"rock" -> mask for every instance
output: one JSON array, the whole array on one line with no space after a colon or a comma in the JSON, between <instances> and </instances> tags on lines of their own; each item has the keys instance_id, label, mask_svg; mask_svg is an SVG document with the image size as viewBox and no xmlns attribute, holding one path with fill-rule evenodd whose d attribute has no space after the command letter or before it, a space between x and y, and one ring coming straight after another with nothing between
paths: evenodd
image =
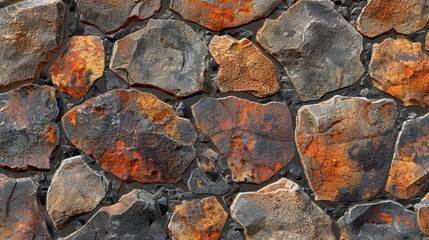
<instances>
[{"instance_id":1,"label":"rock","mask_svg":"<svg viewBox=\"0 0 429 240\"><path fill-rule=\"evenodd\" d=\"M65 5L61 0L23 0L0 9L0 86L4 87L24 81L37 78L40 74L44 66L49 62L51 57L56 53L63 40Z\"/></svg>"},{"instance_id":2,"label":"rock","mask_svg":"<svg viewBox=\"0 0 429 240\"><path fill-rule=\"evenodd\" d=\"M191 107L196 125L199 131L210 138L222 155L226 157L233 176L234 181L238 182L261 183L270 179L273 175L287 164L293 157L295 153L292 134L292 122L288 107L285 103L273 102L266 104L261 104L242 99L235 97L230 97L215 99L207 96Z\"/></svg>"},{"instance_id":3,"label":"rock","mask_svg":"<svg viewBox=\"0 0 429 240\"><path fill-rule=\"evenodd\" d=\"M66 159L62 161L60 166L53 176L52 181L47 193L47 211L53 222L58 229L64 228L71 219L75 216L92 211L101 201L105 197L106 193L103 183L103 177L94 171L85 164L80 155L72 158Z\"/></svg>"},{"instance_id":4,"label":"rock","mask_svg":"<svg viewBox=\"0 0 429 240\"><path fill-rule=\"evenodd\" d=\"M56 97L56 91L53 87L29 84L8 92L0 94L0 167L5 167L17 171L28 170L28 168L46 169L50 169L50 155L59 143L60 135L59 127L54 123L59 113Z\"/></svg>"},{"instance_id":5,"label":"rock","mask_svg":"<svg viewBox=\"0 0 429 240\"><path fill-rule=\"evenodd\" d=\"M395 101L389 99L371 100L360 97L350 97L336 96L328 100L317 104L302 106L297 113L297 125L295 133L296 142L303 166L311 188L315 194L315 199L319 201L358 201L372 197L378 194L384 185L390 163L390 158L395 138L396 131L394 125L398 114Z\"/></svg>"},{"instance_id":6,"label":"rock","mask_svg":"<svg viewBox=\"0 0 429 240\"><path fill-rule=\"evenodd\" d=\"M215 197L211 196L203 199L196 199L189 201L183 201L182 204L175 206L174 211L168 224L169 231L173 240L186 240L191 239L195 240L212 239L219 239L224 225L228 216L222 206Z\"/></svg>"},{"instance_id":7,"label":"rock","mask_svg":"<svg viewBox=\"0 0 429 240\"><path fill-rule=\"evenodd\" d=\"M171 0L170 9L179 14L185 19L196 23L212 31L220 31L224 29L237 27L268 16L281 2L281 0L242 0L236 1L214 0L195 0L191 1L185 0Z\"/></svg>"},{"instance_id":8,"label":"rock","mask_svg":"<svg viewBox=\"0 0 429 240\"><path fill-rule=\"evenodd\" d=\"M81 240L116 239L139 240L157 240L166 239L166 235L165 230L161 227L166 223L162 219L160 208L158 203L151 194L143 190L136 189L121 197L117 204L110 206L102 207L95 214L82 228L61 240Z\"/></svg>"},{"instance_id":9,"label":"rock","mask_svg":"<svg viewBox=\"0 0 429 240\"><path fill-rule=\"evenodd\" d=\"M80 98L86 95L95 81L103 76L104 68L105 68L104 61L105 56L103 42L98 36L74 36L71 37L67 46L64 50L61 56L57 58L49 70L53 82L61 91L70 95L75 98Z\"/></svg>"},{"instance_id":10,"label":"rock","mask_svg":"<svg viewBox=\"0 0 429 240\"><path fill-rule=\"evenodd\" d=\"M207 147L203 148L201 148L201 150L197 152L197 163L200 170L209 178L213 179L217 174L217 169L215 163L219 157L219 154Z\"/></svg>"},{"instance_id":11,"label":"rock","mask_svg":"<svg viewBox=\"0 0 429 240\"><path fill-rule=\"evenodd\" d=\"M341 229L341 239L411 239L420 239L416 216L413 212L406 209L396 201L389 200L373 203L360 204L350 207L345 214L338 222Z\"/></svg>"},{"instance_id":12,"label":"rock","mask_svg":"<svg viewBox=\"0 0 429 240\"><path fill-rule=\"evenodd\" d=\"M211 54L219 66L219 70L217 78L217 85L222 92L235 91L245 91L257 97L266 97L275 94L279 89L279 84L277 78L276 69L274 65L252 42L245 38L239 41L236 40L228 36L215 36L210 43L209 48Z\"/></svg>"},{"instance_id":13,"label":"rock","mask_svg":"<svg viewBox=\"0 0 429 240\"><path fill-rule=\"evenodd\" d=\"M126 26L131 22L143 20L152 16L161 9L161 0L147 0L127 1L105 0L76 0L77 6L79 10L81 21L95 26L105 33L112 33L117 31Z\"/></svg>"},{"instance_id":14,"label":"rock","mask_svg":"<svg viewBox=\"0 0 429 240\"><path fill-rule=\"evenodd\" d=\"M114 43L112 58L110 64L110 69L126 81L131 85L153 86L178 97L186 97L203 91L206 80L207 80L208 50L191 27L182 22L173 20L160 20L150 19L146 27L133 33Z\"/></svg>"},{"instance_id":15,"label":"rock","mask_svg":"<svg viewBox=\"0 0 429 240\"><path fill-rule=\"evenodd\" d=\"M370 38L374 38L384 33L395 32L408 35L425 27L429 19L429 2L426 0L392 0L388 1L382 0L370 0L366 6L363 9L356 22L356 29L365 36Z\"/></svg>"},{"instance_id":16,"label":"rock","mask_svg":"<svg viewBox=\"0 0 429 240\"><path fill-rule=\"evenodd\" d=\"M429 193L427 193L425 197L421 200L422 201L414 206L415 212L416 210L418 224L421 231L424 235L429 236Z\"/></svg>"},{"instance_id":17,"label":"rock","mask_svg":"<svg viewBox=\"0 0 429 240\"><path fill-rule=\"evenodd\" d=\"M216 179L212 180L207 177L200 169L195 169L191 174L187 183L189 188L193 193L198 194L206 194L217 195L221 196L226 194L229 190L229 186L228 185L222 177L217 177Z\"/></svg>"},{"instance_id":18,"label":"rock","mask_svg":"<svg viewBox=\"0 0 429 240\"><path fill-rule=\"evenodd\" d=\"M423 52L421 43L413 43L409 41L404 37L399 37L395 40L390 38L386 39L380 44L374 44L373 48L371 61L369 65L369 71L374 86L382 91L395 97L403 101L406 106L416 106L425 107L429 106L429 82L426 81L429 76L429 58L427 54Z\"/></svg>"},{"instance_id":19,"label":"rock","mask_svg":"<svg viewBox=\"0 0 429 240\"><path fill-rule=\"evenodd\" d=\"M427 32L425 36L425 46L427 51L429 51L429 32Z\"/></svg>"},{"instance_id":20,"label":"rock","mask_svg":"<svg viewBox=\"0 0 429 240\"><path fill-rule=\"evenodd\" d=\"M189 120L181 118L176 116L172 107L156 98L154 95L136 90L121 90L110 91L100 96L90 99L67 112L62 119L63 126L66 134L73 144L88 155L93 157L102 168L110 172L122 180L128 182L137 181L143 183L176 183L195 157L195 150L192 145L196 140L197 136Z\"/></svg>"},{"instance_id":21,"label":"rock","mask_svg":"<svg viewBox=\"0 0 429 240\"><path fill-rule=\"evenodd\" d=\"M12 179L0 174L0 239L9 240L31 239L40 240L51 239L43 213L39 207L37 197L37 192L38 186L36 182L30 178Z\"/></svg>"},{"instance_id":22,"label":"rock","mask_svg":"<svg viewBox=\"0 0 429 240\"><path fill-rule=\"evenodd\" d=\"M239 193L235 198L231 207L231 214L233 219L243 226L246 237L246 239L316 239L335 240L332 230L332 222L329 216L315 204L310 199L297 184L289 180L283 178L255 192Z\"/></svg>"},{"instance_id":23,"label":"rock","mask_svg":"<svg viewBox=\"0 0 429 240\"><path fill-rule=\"evenodd\" d=\"M262 28L258 31L256 39L260 46L273 56L283 65L297 92L301 101L318 100L327 93L352 85L364 74L365 70L360 60L361 53L363 49L361 36L334 8L334 3L327 0L316 1L312 0L300 0L275 20L266 19Z\"/></svg>"}]
</instances>

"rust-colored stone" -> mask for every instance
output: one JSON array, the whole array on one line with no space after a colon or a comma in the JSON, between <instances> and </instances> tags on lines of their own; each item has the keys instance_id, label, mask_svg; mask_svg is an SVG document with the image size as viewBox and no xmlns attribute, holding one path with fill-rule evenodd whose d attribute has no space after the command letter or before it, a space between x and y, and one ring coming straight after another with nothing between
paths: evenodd
<instances>
[{"instance_id":1,"label":"rust-colored stone","mask_svg":"<svg viewBox=\"0 0 429 240\"><path fill-rule=\"evenodd\" d=\"M358 201L372 197L379 193L384 184L390 163L390 154L394 144L394 140L396 131L394 125L397 115L396 105L394 101L389 99L371 100L359 97L350 97L336 96L331 99L317 104L307 105L299 109L297 116L297 125L295 133L295 137L298 149L310 186L314 192L316 200L329 201Z\"/></svg>"},{"instance_id":2,"label":"rust-colored stone","mask_svg":"<svg viewBox=\"0 0 429 240\"><path fill-rule=\"evenodd\" d=\"M399 37L395 40L390 38L386 39L380 44L374 44L373 48L371 61L369 65L369 70L374 86L383 91L403 101L406 106L414 105L424 107L429 106L429 80L429 58L427 54L423 52L421 43L412 43L404 37Z\"/></svg>"},{"instance_id":3,"label":"rust-colored stone","mask_svg":"<svg viewBox=\"0 0 429 240\"><path fill-rule=\"evenodd\" d=\"M370 38L374 38L384 33L391 32L391 31L403 34L410 34L424 28L429 19L429 2L426 0L370 0L366 6L363 9L356 23L356 27L359 32L365 36Z\"/></svg>"},{"instance_id":4,"label":"rust-colored stone","mask_svg":"<svg viewBox=\"0 0 429 240\"><path fill-rule=\"evenodd\" d=\"M191 239L196 240L215 239L219 239L224 225L228 216L222 206L215 197L211 196L203 199L196 199L189 201L183 201L181 205L176 205L168 225L171 236L173 240L187 240Z\"/></svg>"},{"instance_id":5,"label":"rust-colored stone","mask_svg":"<svg viewBox=\"0 0 429 240\"><path fill-rule=\"evenodd\" d=\"M215 36L210 43L209 48L211 54L219 65L219 70L217 78L217 85L222 92L235 91L244 91L254 95L257 97L266 97L274 94L278 91L279 87L276 71L274 64L266 57L262 53L252 42L245 38L239 41L229 36Z\"/></svg>"},{"instance_id":6,"label":"rust-colored stone","mask_svg":"<svg viewBox=\"0 0 429 240\"><path fill-rule=\"evenodd\" d=\"M429 193L427 193L423 199L422 198L421 202L415 205L414 208L416 212L418 224L421 231L424 235L429 236Z\"/></svg>"},{"instance_id":7,"label":"rust-colored stone","mask_svg":"<svg viewBox=\"0 0 429 240\"><path fill-rule=\"evenodd\" d=\"M93 83L98 79L103 76L105 65L105 56L103 42L100 37L92 36L75 36L71 37L67 46L64 50L62 56L58 57L50 68L49 71L53 82L59 89L75 98L81 98L89 91Z\"/></svg>"},{"instance_id":8,"label":"rust-colored stone","mask_svg":"<svg viewBox=\"0 0 429 240\"><path fill-rule=\"evenodd\" d=\"M195 157L195 151L192 145L196 139L196 134L189 120L177 117L172 107L164 103L153 95L135 90L112 90L100 96L90 99L67 112L62 119L64 129L68 137L74 145L95 159L101 167L115 175L122 180L127 182L136 181L143 183L153 183L157 182L172 183L178 182L184 172Z\"/></svg>"},{"instance_id":9,"label":"rust-colored stone","mask_svg":"<svg viewBox=\"0 0 429 240\"><path fill-rule=\"evenodd\" d=\"M285 103L273 102L266 104L261 104L242 99L235 97L229 97L217 99L206 97L191 107L199 131L209 137L224 156L226 157L233 176L234 181L241 182L262 183L270 179L273 175L287 164L293 157L295 153L292 132L292 122L288 107Z\"/></svg>"}]
</instances>

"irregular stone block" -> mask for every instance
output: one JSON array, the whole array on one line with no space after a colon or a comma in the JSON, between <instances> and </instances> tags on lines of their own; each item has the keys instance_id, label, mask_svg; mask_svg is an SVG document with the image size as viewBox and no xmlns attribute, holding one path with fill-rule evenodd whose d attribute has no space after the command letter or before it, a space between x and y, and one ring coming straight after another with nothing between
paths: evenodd
<instances>
[{"instance_id":1,"label":"irregular stone block","mask_svg":"<svg viewBox=\"0 0 429 240\"><path fill-rule=\"evenodd\" d=\"M262 28L258 32L256 38L257 42L283 65L297 92L301 101L317 100L329 92L352 85L364 74L365 70L360 60L362 49L362 37L334 8L334 2L327 0L316 1L312 0L301 0L291 7L275 20L266 19Z\"/></svg>"},{"instance_id":2,"label":"irregular stone block","mask_svg":"<svg viewBox=\"0 0 429 240\"><path fill-rule=\"evenodd\" d=\"M421 231L424 235L429 236L429 193L427 193L420 203L416 204L414 207L415 210L417 215L417 220L419 227Z\"/></svg>"},{"instance_id":3,"label":"irregular stone block","mask_svg":"<svg viewBox=\"0 0 429 240\"><path fill-rule=\"evenodd\" d=\"M188 180L187 185L188 183L188 187L193 193L200 194L204 194L219 195L221 196L227 194L229 190L229 187L225 180L221 177L217 177L216 179L212 180L207 177L200 169L195 169L191 174L191 175Z\"/></svg>"},{"instance_id":4,"label":"irregular stone block","mask_svg":"<svg viewBox=\"0 0 429 240\"><path fill-rule=\"evenodd\" d=\"M336 96L328 100L317 104L302 106L297 113L297 125L295 133L295 137L298 149L310 186L315 194L315 199L321 201L358 201L372 197L378 194L384 185L390 163L390 156L394 143L396 131L394 127L397 115L396 103L391 99L370 100L360 97L350 97Z\"/></svg>"}]
</instances>

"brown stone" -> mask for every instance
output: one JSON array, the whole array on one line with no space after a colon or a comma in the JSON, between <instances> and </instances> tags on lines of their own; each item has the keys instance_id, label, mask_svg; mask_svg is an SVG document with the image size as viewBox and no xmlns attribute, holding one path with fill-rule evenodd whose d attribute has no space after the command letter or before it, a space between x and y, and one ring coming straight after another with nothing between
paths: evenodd
<instances>
[{"instance_id":1,"label":"brown stone","mask_svg":"<svg viewBox=\"0 0 429 240\"><path fill-rule=\"evenodd\" d=\"M215 239L219 239L224 225L228 216L222 206L215 197L211 196L203 199L196 199L189 201L183 201L181 205L176 205L168 225L171 236L173 240L187 240L191 239L196 240Z\"/></svg>"},{"instance_id":2,"label":"brown stone","mask_svg":"<svg viewBox=\"0 0 429 240\"><path fill-rule=\"evenodd\" d=\"M217 79L217 85L222 92L235 91L245 91L257 97L266 97L275 94L279 88L275 66L252 42L245 38L239 41L229 36L215 36L210 43L209 48L211 54L219 65L219 69Z\"/></svg>"},{"instance_id":3,"label":"brown stone","mask_svg":"<svg viewBox=\"0 0 429 240\"><path fill-rule=\"evenodd\" d=\"M332 230L332 222L329 216L315 204L309 198L298 185L291 181L284 178L255 192L239 193L235 198L231 207L231 212L232 218L240 224L244 228L246 239L250 240L255 239L313 239L335 240Z\"/></svg>"},{"instance_id":4,"label":"brown stone","mask_svg":"<svg viewBox=\"0 0 429 240\"><path fill-rule=\"evenodd\" d=\"M207 96L192 106L193 115L195 119L196 125L200 132L208 136L219 150L222 155L227 158L228 164L232 172L234 181L239 182L261 183L270 179L273 175L287 164L293 157L295 153L292 132L292 122L288 107L285 103L273 102L266 104L261 104L242 99L235 97L230 97L215 99Z\"/></svg>"},{"instance_id":5,"label":"brown stone","mask_svg":"<svg viewBox=\"0 0 429 240\"><path fill-rule=\"evenodd\" d=\"M26 170L30 167L41 169L50 169L50 163L49 158L51 153L59 143L60 133L59 127L54 123L59 113L56 97L56 92L54 88L47 86L41 86L29 84L8 92L0 94L0 167L6 167L17 171Z\"/></svg>"},{"instance_id":6,"label":"brown stone","mask_svg":"<svg viewBox=\"0 0 429 240\"><path fill-rule=\"evenodd\" d=\"M366 6L363 9L356 23L356 27L359 32L365 36L370 38L374 38L384 33L391 32L395 32L403 34L410 34L424 28L429 19L429 3L425 0L391 0L387 1L383 0L370 0Z\"/></svg>"},{"instance_id":7,"label":"brown stone","mask_svg":"<svg viewBox=\"0 0 429 240\"><path fill-rule=\"evenodd\" d=\"M237 27L268 16L281 2L281 0L236 0L232 1L228 0L172 0L170 6L171 10L175 11L187 20L194 22L212 31L220 31L224 29Z\"/></svg>"},{"instance_id":8,"label":"brown stone","mask_svg":"<svg viewBox=\"0 0 429 240\"><path fill-rule=\"evenodd\" d=\"M103 42L100 37L92 36L75 36L71 37L67 46L64 50L62 56L58 57L50 68L49 71L53 82L59 89L75 98L81 98L89 91L93 83L98 79L103 76L105 65L105 56Z\"/></svg>"},{"instance_id":9,"label":"brown stone","mask_svg":"<svg viewBox=\"0 0 429 240\"><path fill-rule=\"evenodd\" d=\"M414 206L415 212L416 210L418 224L421 231L424 235L429 236L429 193L427 193L420 203L419 203Z\"/></svg>"},{"instance_id":10,"label":"brown stone","mask_svg":"<svg viewBox=\"0 0 429 240\"><path fill-rule=\"evenodd\" d=\"M96 160L101 167L115 175L122 180L127 182L136 181L143 183L176 183L195 157L195 151L192 145L196 139L196 134L189 120L177 117L172 107L164 103L153 95L135 90L112 90L100 96L90 99L67 112L62 119L63 126L67 136L75 146Z\"/></svg>"},{"instance_id":11,"label":"brown stone","mask_svg":"<svg viewBox=\"0 0 429 240\"><path fill-rule=\"evenodd\" d=\"M394 101L389 99L371 100L359 97L350 97L336 96L328 100L317 104L309 105L300 108L297 115L297 125L295 133L295 137L298 149L310 186L314 192L316 200L325 201L358 201L372 197L378 194L384 185L390 163L390 156L394 143L396 131L394 125L397 115L396 105Z\"/></svg>"}]
</instances>

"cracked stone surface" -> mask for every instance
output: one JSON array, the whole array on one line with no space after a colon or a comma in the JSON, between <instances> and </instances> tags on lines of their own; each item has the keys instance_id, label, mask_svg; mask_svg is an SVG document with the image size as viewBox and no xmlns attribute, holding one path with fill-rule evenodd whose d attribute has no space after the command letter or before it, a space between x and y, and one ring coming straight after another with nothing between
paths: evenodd
<instances>
[{"instance_id":1,"label":"cracked stone surface","mask_svg":"<svg viewBox=\"0 0 429 240\"><path fill-rule=\"evenodd\" d=\"M235 97L228 97L216 99L209 97L205 97L191 107L196 125L199 131L210 138L214 144L227 159L234 181L238 182L261 183L270 179L273 175L287 164L293 157L295 153L292 132L292 122L288 107L285 103L273 102L266 104L257 103Z\"/></svg>"},{"instance_id":2,"label":"cracked stone surface","mask_svg":"<svg viewBox=\"0 0 429 240\"><path fill-rule=\"evenodd\" d=\"M180 97L186 97L203 91L207 77L208 55L208 49L191 27L182 22L173 20L160 20L150 19L146 27L127 36L115 43L110 64L110 69L131 85L139 85L156 87L170 94Z\"/></svg>"},{"instance_id":3,"label":"cracked stone surface","mask_svg":"<svg viewBox=\"0 0 429 240\"><path fill-rule=\"evenodd\" d=\"M287 179L283 178L255 192L239 193L235 198L231 207L231 217L243 227L247 239L316 239L335 240L332 230L332 220L324 211L311 201L307 194L295 183Z\"/></svg>"},{"instance_id":4,"label":"cracked stone surface","mask_svg":"<svg viewBox=\"0 0 429 240\"><path fill-rule=\"evenodd\" d=\"M224 35L226 36L215 36L211 41L209 47L210 52L219 66L219 69L217 79L217 85L222 92L235 91L245 91L257 97L266 97L275 94L279 89L279 85L275 66L252 42L245 38L241 40L235 40L234 38Z\"/></svg>"},{"instance_id":5,"label":"cracked stone surface","mask_svg":"<svg viewBox=\"0 0 429 240\"><path fill-rule=\"evenodd\" d=\"M62 119L64 129L67 136L75 146L94 158L101 167L110 172L122 180L128 182L137 181L141 183L176 183L195 157L195 150L192 145L197 137L195 132L189 120L176 116L172 107L158 99L154 95L136 90L112 90L100 96L91 99L77 106L66 113Z\"/></svg>"},{"instance_id":6,"label":"cracked stone surface","mask_svg":"<svg viewBox=\"0 0 429 240\"><path fill-rule=\"evenodd\" d=\"M397 115L396 103L390 99L371 100L360 97L350 97L336 96L328 100L317 104L307 105L300 108L297 114L297 126L295 132L297 147L311 188L315 194L315 199L321 201L358 201L372 197L378 194L383 188L391 160L390 155L394 144L396 131L394 127Z\"/></svg>"},{"instance_id":7,"label":"cracked stone surface","mask_svg":"<svg viewBox=\"0 0 429 240\"><path fill-rule=\"evenodd\" d=\"M232 1L228 0L171 0L170 9L179 14L185 19L196 23L212 31L220 31L224 29L237 27L268 16L281 2L281 0L236 0Z\"/></svg>"},{"instance_id":8,"label":"cracked stone surface","mask_svg":"<svg viewBox=\"0 0 429 240\"><path fill-rule=\"evenodd\" d=\"M419 203L414 206L414 208L416 212L418 224L421 231L424 235L429 236L429 193L427 193L423 199Z\"/></svg>"},{"instance_id":9,"label":"cracked stone surface","mask_svg":"<svg viewBox=\"0 0 429 240\"><path fill-rule=\"evenodd\" d=\"M296 90L301 101L318 100L327 93L352 85L363 75L365 70L360 60L362 49L362 37L334 8L334 2L327 0L316 1L312 0L301 0L291 7L275 20L266 19L263 26L258 32L256 38L258 44L279 61L284 67Z\"/></svg>"},{"instance_id":10,"label":"cracked stone surface","mask_svg":"<svg viewBox=\"0 0 429 240\"><path fill-rule=\"evenodd\" d=\"M228 215L215 197L211 196L203 199L196 199L189 201L183 201L182 204L175 206L174 211L168 224L169 231L173 240L184 240L193 239L197 240L214 239L219 239Z\"/></svg>"},{"instance_id":11,"label":"cracked stone surface","mask_svg":"<svg viewBox=\"0 0 429 240\"><path fill-rule=\"evenodd\" d=\"M46 169L50 169L50 163L49 159L51 152L55 149L59 142L60 134L59 128L56 124L55 121L59 113L56 97L56 91L53 87L28 84L14 90L0 94L0 167L5 167L17 171L28 170L29 168Z\"/></svg>"},{"instance_id":12,"label":"cracked stone surface","mask_svg":"<svg viewBox=\"0 0 429 240\"><path fill-rule=\"evenodd\" d=\"M51 57L56 53L63 40L63 36L65 9L64 3L60 0L27 0L17 2L0 9L0 86L7 86L28 80L34 79L39 76L44 66L49 62Z\"/></svg>"}]
</instances>

